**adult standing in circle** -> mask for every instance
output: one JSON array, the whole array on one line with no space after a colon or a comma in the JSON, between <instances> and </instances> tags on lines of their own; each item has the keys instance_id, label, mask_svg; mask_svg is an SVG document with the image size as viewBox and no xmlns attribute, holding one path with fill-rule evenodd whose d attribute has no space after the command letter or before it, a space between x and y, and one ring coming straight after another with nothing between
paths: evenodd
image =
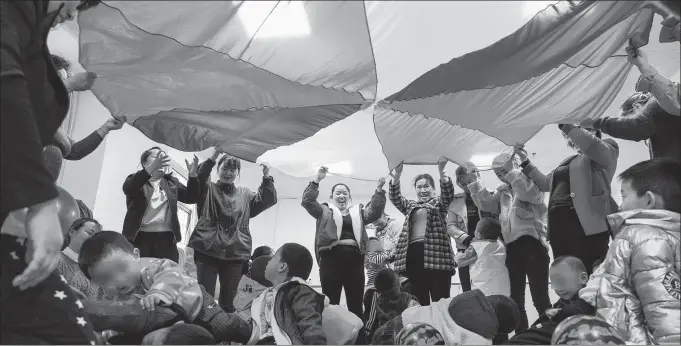
<instances>
[{"instance_id":1,"label":"adult standing in circle","mask_svg":"<svg viewBox=\"0 0 681 346\"><path fill-rule=\"evenodd\" d=\"M143 168L137 172L128 176L123 185L123 191L126 197L127 212L124 221L122 234L139 250L142 257L150 257L168 259L179 263L179 253L176 245L182 238L177 212L177 201L191 204L199 202L199 182L197 174L198 159L195 155L192 163L186 162L188 174L187 187L179 182L177 178L172 175L169 165L170 159L160 147L153 147L141 153L140 162Z\"/></svg>"},{"instance_id":2,"label":"adult standing in circle","mask_svg":"<svg viewBox=\"0 0 681 346\"><path fill-rule=\"evenodd\" d=\"M360 204L352 205L351 191L347 185L340 183L331 187L330 202L320 204L317 200L319 193L319 183L327 176L328 170L325 166L318 170L317 176L304 191L301 204L311 216L316 219L315 250L320 269L320 279L323 293L329 298L331 304L339 305L341 296L341 290L345 289L347 306L349 311L362 318L362 301L365 283L364 260L368 238L365 225L374 222L383 215L386 202L386 194L383 188L385 181L384 177L379 180L376 190L367 206Z\"/></svg>"},{"instance_id":3,"label":"adult standing in circle","mask_svg":"<svg viewBox=\"0 0 681 346\"><path fill-rule=\"evenodd\" d=\"M64 160L74 161L80 160L89 155L96 150L106 137L110 131L120 130L126 121L125 115L120 117L110 118L100 127L82 140L76 142L60 129L58 129L51 140L43 147L43 163L52 176L54 181L58 179ZM90 90L97 76L91 72L84 72L71 75L70 70L71 65L68 61L61 57L56 55L51 55L51 59L58 73L62 79L68 93L76 91L80 92ZM87 217L92 218L92 212L82 200L76 200L80 210L80 217Z\"/></svg>"},{"instance_id":4,"label":"adult standing in circle","mask_svg":"<svg viewBox=\"0 0 681 346\"><path fill-rule=\"evenodd\" d=\"M197 277L199 284L203 286L209 294L214 295L217 279L219 275L220 285L219 303L226 312L235 312L233 301L237 292L238 284L242 276L242 266L250 259L252 248L252 238L249 227L250 220L277 203L277 195L273 179L270 175L268 166L263 164L262 169L263 179L257 193L243 187L234 185L241 169L241 161L237 158L225 155L217 161L222 151L216 148L211 157L199 165L198 174L200 197L198 202L199 220L189 240L188 246L195 250L194 258L197 268ZM210 181L210 172L217 162L218 180L215 184Z\"/></svg>"},{"instance_id":5,"label":"adult standing in circle","mask_svg":"<svg viewBox=\"0 0 681 346\"><path fill-rule=\"evenodd\" d=\"M516 146L515 151L521 161L522 172L532 180L541 191L550 193L548 208L548 236L554 258L565 256L575 256L584 263L590 276L597 260L605 258L609 246L610 234L606 221L606 216L617 211L617 205L611 196L611 183L616 169L619 152L618 144L612 139L603 139L600 131L573 125L558 125L570 148L574 149L578 154L569 157L548 175L544 175L528 158L526 151L522 145Z\"/></svg>"},{"instance_id":6,"label":"adult standing in circle","mask_svg":"<svg viewBox=\"0 0 681 346\"><path fill-rule=\"evenodd\" d=\"M448 208L454 197L454 190L453 183L444 170L448 160L443 157L438 160L438 168L440 175L441 196L437 197L433 177L428 174L419 174L414 181L417 197L415 201L407 199L401 195L400 179L403 168L402 162L395 169L393 179L389 186L389 197L394 206L406 216L402 232L395 251L394 271L398 274L403 275L409 278L412 294L417 297L421 305L426 306L431 302L450 297L451 278L455 271L455 262L450 236L447 232L446 225Z\"/></svg>"},{"instance_id":7,"label":"adult standing in circle","mask_svg":"<svg viewBox=\"0 0 681 346\"><path fill-rule=\"evenodd\" d=\"M62 228L59 215L60 193L43 161L42 152L44 145L49 142L66 116L69 106L68 94L51 60L47 39L51 28L65 21L74 19L77 12L97 5L98 0L70 1L57 0L35 1L0 1L0 55L1 104L0 161L0 223L2 227L0 233L0 344L91 344L98 340L86 314L77 305L78 300L55 271L63 242Z\"/></svg>"}]
</instances>

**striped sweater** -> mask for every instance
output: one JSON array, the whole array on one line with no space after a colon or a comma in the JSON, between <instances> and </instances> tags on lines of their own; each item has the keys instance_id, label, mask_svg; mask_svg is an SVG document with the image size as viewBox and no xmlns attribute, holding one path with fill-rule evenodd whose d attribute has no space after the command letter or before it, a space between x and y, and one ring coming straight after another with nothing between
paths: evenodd
<instances>
[{"instance_id":1,"label":"striped sweater","mask_svg":"<svg viewBox=\"0 0 681 346\"><path fill-rule=\"evenodd\" d=\"M367 285L374 285L375 278L379 271L384 268L387 268L387 264L390 256L390 252L386 251L380 252L367 252L365 255L365 268L367 272Z\"/></svg>"}]
</instances>

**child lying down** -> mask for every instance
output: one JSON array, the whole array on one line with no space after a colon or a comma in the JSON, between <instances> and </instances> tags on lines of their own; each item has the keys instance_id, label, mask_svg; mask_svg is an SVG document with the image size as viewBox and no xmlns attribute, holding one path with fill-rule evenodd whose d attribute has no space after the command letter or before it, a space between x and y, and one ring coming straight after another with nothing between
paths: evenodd
<instances>
[{"instance_id":1,"label":"child lying down","mask_svg":"<svg viewBox=\"0 0 681 346\"><path fill-rule=\"evenodd\" d=\"M133 300L116 302L99 300L84 300L84 307L90 314L94 328L99 331L112 330L130 335L143 335L158 331L147 338L147 342L158 342L177 332L192 327L173 325L179 320L202 327L211 334L216 342L235 342L243 344L327 344L326 332L322 326L322 315L326 304L325 297L308 286L305 281L312 268L312 256L303 245L290 243L282 246L267 264L264 275L273 285L252 301L251 308L252 318L247 321L232 313L226 313L205 290L192 278L186 275L176 263L166 260L140 258L137 250L121 235L115 232L101 232L87 240L83 245L79 262L83 272L95 282L103 286L115 286Z\"/></svg>"}]
</instances>

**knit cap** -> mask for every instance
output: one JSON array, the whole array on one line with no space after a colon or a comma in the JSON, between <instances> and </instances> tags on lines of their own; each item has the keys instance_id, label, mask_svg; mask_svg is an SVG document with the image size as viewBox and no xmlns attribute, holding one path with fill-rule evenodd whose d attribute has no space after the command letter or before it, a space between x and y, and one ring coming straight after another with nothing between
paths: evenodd
<instances>
[{"instance_id":1,"label":"knit cap","mask_svg":"<svg viewBox=\"0 0 681 346\"><path fill-rule=\"evenodd\" d=\"M515 330L520 320L520 315L519 310L515 302L509 297L502 295L492 295L486 297L488 302L492 305L499 325L498 334L506 333L510 333Z\"/></svg>"}]
</instances>

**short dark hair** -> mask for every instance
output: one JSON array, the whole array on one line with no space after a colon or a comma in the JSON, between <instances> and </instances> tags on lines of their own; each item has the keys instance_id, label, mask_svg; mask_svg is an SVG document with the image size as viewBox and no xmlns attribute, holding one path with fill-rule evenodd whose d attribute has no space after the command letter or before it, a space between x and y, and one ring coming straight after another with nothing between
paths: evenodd
<instances>
[{"instance_id":1,"label":"short dark hair","mask_svg":"<svg viewBox=\"0 0 681 346\"><path fill-rule=\"evenodd\" d=\"M661 196L665 205L664 209L681 214L681 162L666 158L655 158L640 162L630 167L619 175L619 179L623 182L628 182L632 187L639 197L649 191Z\"/></svg>"},{"instance_id":2,"label":"short dark hair","mask_svg":"<svg viewBox=\"0 0 681 346\"><path fill-rule=\"evenodd\" d=\"M267 246L260 246L253 251L251 258L251 260L254 260L262 256L270 256L274 254L274 250L271 247Z\"/></svg>"},{"instance_id":3,"label":"short dark hair","mask_svg":"<svg viewBox=\"0 0 681 346\"><path fill-rule=\"evenodd\" d=\"M164 341L163 345L214 345L216 342L212 334L204 328L195 324L183 323L178 323L171 327Z\"/></svg>"},{"instance_id":4,"label":"short dark hair","mask_svg":"<svg viewBox=\"0 0 681 346\"><path fill-rule=\"evenodd\" d=\"M227 167L227 168L236 170L240 172L241 168L241 161L237 158L233 156L223 155L218 161L217 165L217 169L223 165L223 162Z\"/></svg>"},{"instance_id":5,"label":"short dark hair","mask_svg":"<svg viewBox=\"0 0 681 346\"><path fill-rule=\"evenodd\" d=\"M560 256L551 263L550 268L553 268L559 264L564 263L574 270L577 271L586 273L587 271L586 267L582 261L578 258L574 256Z\"/></svg>"},{"instance_id":6,"label":"short dark hair","mask_svg":"<svg viewBox=\"0 0 681 346\"><path fill-rule=\"evenodd\" d=\"M331 196L332 196L335 190L338 186L343 186L347 189L349 198L353 198L351 196L351 191L349 187L346 184L342 183L338 183L334 185L331 190Z\"/></svg>"},{"instance_id":7,"label":"short dark hair","mask_svg":"<svg viewBox=\"0 0 681 346\"><path fill-rule=\"evenodd\" d=\"M426 179L429 184L434 187L435 187L435 183L434 179L430 174L424 173L416 176L413 183L414 187L416 187L417 182L422 179Z\"/></svg>"},{"instance_id":8,"label":"short dark hair","mask_svg":"<svg viewBox=\"0 0 681 346\"><path fill-rule=\"evenodd\" d=\"M100 261L114 251L118 250L130 253L134 252L134 246L120 233L112 231L103 231L94 235L85 241L81 248L78 260L79 267L88 279L91 279L89 270Z\"/></svg>"},{"instance_id":9,"label":"short dark hair","mask_svg":"<svg viewBox=\"0 0 681 346\"><path fill-rule=\"evenodd\" d=\"M57 71L61 70L65 70L67 73L70 72L71 68L71 64L64 58L60 56L52 54L51 57L52 62L57 70Z\"/></svg>"},{"instance_id":10,"label":"short dark hair","mask_svg":"<svg viewBox=\"0 0 681 346\"><path fill-rule=\"evenodd\" d=\"M64 237L64 241L62 247L62 252L69 245L71 240L71 236L70 235L71 231L80 229L84 224L88 222L92 222L101 227L101 225L96 219L87 217L82 217L73 222L69 229L69 230Z\"/></svg>"},{"instance_id":11,"label":"short dark hair","mask_svg":"<svg viewBox=\"0 0 681 346\"><path fill-rule=\"evenodd\" d=\"M75 8L80 12L85 11L88 9L98 5L99 3L100 5L101 0L81 0L81 3Z\"/></svg>"},{"instance_id":12,"label":"short dark hair","mask_svg":"<svg viewBox=\"0 0 681 346\"><path fill-rule=\"evenodd\" d=\"M476 231L478 231L483 239L490 240L496 240L502 237L501 228L500 222L492 218L486 217L481 218L476 227Z\"/></svg>"},{"instance_id":13,"label":"short dark hair","mask_svg":"<svg viewBox=\"0 0 681 346\"><path fill-rule=\"evenodd\" d=\"M281 261L287 264L289 277L299 277L305 280L309 278L313 265L313 259L309 250L302 245L295 243L286 243L279 249Z\"/></svg>"},{"instance_id":14,"label":"short dark hair","mask_svg":"<svg viewBox=\"0 0 681 346\"><path fill-rule=\"evenodd\" d=\"M140 161L141 164L144 165L144 163L148 158L151 154L152 150L157 150L162 151L164 150L157 146L155 146L146 150L141 154Z\"/></svg>"}]
</instances>

